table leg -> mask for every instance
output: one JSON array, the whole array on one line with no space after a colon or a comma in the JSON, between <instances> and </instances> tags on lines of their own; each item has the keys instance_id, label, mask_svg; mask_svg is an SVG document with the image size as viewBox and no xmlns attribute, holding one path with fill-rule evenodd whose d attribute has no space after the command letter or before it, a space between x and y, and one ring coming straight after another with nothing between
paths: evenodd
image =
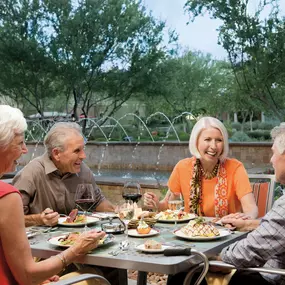
<instances>
[{"instance_id":1,"label":"table leg","mask_svg":"<svg viewBox=\"0 0 285 285\"><path fill-rule=\"evenodd\" d=\"M137 285L146 285L147 283L147 272L139 271L138 272L137 281Z\"/></svg>"},{"instance_id":2,"label":"table leg","mask_svg":"<svg viewBox=\"0 0 285 285\"><path fill-rule=\"evenodd\" d=\"M119 273L119 284L122 285L128 285L128 281L127 270L125 269L118 269Z\"/></svg>"}]
</instances>

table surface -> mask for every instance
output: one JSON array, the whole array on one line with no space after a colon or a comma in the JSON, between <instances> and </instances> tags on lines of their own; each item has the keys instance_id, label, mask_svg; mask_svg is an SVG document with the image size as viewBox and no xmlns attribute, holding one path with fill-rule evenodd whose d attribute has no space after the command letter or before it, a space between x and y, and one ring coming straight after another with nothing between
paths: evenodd
<instances>
[{"instance_id":1,"label":"table surface","mask_svg":"<svg viewBox=\"0 0 285 285\"><path fill-rule=\"evenodd\" d=\"M194 265L200 263L199 257L189 256L176 256L168 257L163 255L163 253L146 253L136 250L136 246L144 243L148 239L153 239L167 245L169 243L176 248L185 247L191 247L199 251L204 253L209 257L219 253L221 249L237 240L245 237L245 233L238 232L234 232L230 235L222 238L209 241L192 241L178 238L173 233L175 224L157 223L154 228L160 231L159 235L144 238L128 237L130 243L130 247L127 251L121 252L115 257L109 252L118 250L120 241L126 238L126 234L117 234L113 243L108 244L95 249L92 253L78 258L75 262L86 264L124 269L131 269L146 272L152 272L168 274L174 274L188 269ZM81 228L59 227L57 232L42 234L35 243L32 237L30 241L33 256L43 258L47 258L65 249L51 244L47 242L48 238L61 235L68 232L79 231ZM101 228L98 223L91 228ZM186 225L186 223L180 224L175 225L181 227Z\"/></svg>"}]
</instances>

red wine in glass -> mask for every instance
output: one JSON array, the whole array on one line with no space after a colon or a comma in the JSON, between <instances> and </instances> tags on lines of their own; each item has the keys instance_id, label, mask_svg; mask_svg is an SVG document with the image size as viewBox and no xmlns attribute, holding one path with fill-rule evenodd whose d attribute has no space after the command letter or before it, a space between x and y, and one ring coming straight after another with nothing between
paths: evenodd
<instances>
[{"instance_id":1,"label":"red wine in glass","mask_svg":"<svg viewBox=\"0 0 285 285\"><path fill-rule=\"evenodd\" d=\"M92 207L95 203L95 200L93 199L87 199L81 198L83 199L79 199L75 200L76 205L83 211L86 212L88 212Z\"/></svg>"},{"instance_id":2,"label":"red wine in glass","mask_svg":"<svg viewBox=\"0 0 285 285\"><path fill-rule=\"evenodd\" d=\"M122 195L125 200L130 200L134 202L137 202L141 199L142 195L143 194L138 194L126 193L128 194L124 194Z\"/></svg>"},{"instance_id":3,"label":"red wine in glass","mask_svg":"<svg viewBox=\"0 0 285 285\"><path fill-rule=\"evenodd\" d=\"M126 201L130 200L137 203L141 198L142 197L140 184L136 182L128 182L124 184L124 187L122 192L122 196Z\"/></svg>"},{"instance_id":4,"label":"red wine in glass","mask_svg":"<svg viewBox=\"0 0 285 285\"><path fill-rule=\"evenodd\" d=\"M95 203L95 192L92 184L79 184L77 187L74 199L77 206L82 210L83 210L83 214L86 216L86 220L84 230L87 231L87 217L86 215L88 211L92 209L92 208Z\"/></svg>"}]
</instances>

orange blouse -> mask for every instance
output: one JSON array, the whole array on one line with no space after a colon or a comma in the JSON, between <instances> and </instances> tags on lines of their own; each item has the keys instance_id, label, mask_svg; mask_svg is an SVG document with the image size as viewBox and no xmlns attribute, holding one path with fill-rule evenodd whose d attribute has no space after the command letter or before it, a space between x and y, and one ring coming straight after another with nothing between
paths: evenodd
<instances>
[{"instance_id":1,"label":"orange blouse","mask_svg":"<svg viewBox=\"0 0 285 285\"><path fill-rule=\"evenodd\" d=\"M229 213L241 212L241 206L240 199L247 194L252 192L252 191L247 173L242 163L235 159L226 159L225 164L227 179L227 183L228 187L227 192L228 208ZM184 201L185 212L189 212L190 183L192 178L193 170L192 166L194 157L184 159L178 162L174 168L168 181L168 186L171 191L176 194L182 194ZM210 180L202 179L202 193L203 197L202 202L202 208L205 216L213 217L215 216L214 195L215 191L214 190L217 183L217 177Z\"/></svg>"}]
</instances>

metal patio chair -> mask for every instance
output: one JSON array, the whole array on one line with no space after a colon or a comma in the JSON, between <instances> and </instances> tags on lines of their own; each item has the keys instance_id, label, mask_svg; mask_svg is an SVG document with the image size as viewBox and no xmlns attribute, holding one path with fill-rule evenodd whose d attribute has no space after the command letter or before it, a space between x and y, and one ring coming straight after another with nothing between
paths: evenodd
<instances>
[{"instance_id":1,"label":"metal patio chair","mask_svg":"<svg viewBox=\"0 0 285 285\"><path fill-rule=\"evenodd\" d=\"M209 261L206 255L202 252L200 252L192 248L185 248L183 249L165 249L164 251L164 255L167 256L188 255L189 257L194 256L194 255L199 257L202 261L202 262L190 268L184 280L183 285L189 285L192 280L194 274L199 271L201 273L200 274L194 285L199 285L205 277L208 271L209 267Z\"/></svg>"},{"instance_id":2,"label":"metal patio chair","mask_svg":"<svg viewBox=\"0 0 285 285\"><path fill-rule=\"evenodd\" d=\"M267 267L256 267L242 268L238 268L231 264L226 263L222 261L212 260L210 262L209 260L209 265L226 269L235 269L247 271L255 272L272 274L285 275L285 269L281 269L277 268L278 269Z\"/></svg>"},{"instance_id":3,"label":"metal patio chair","mask_svg":"<svg viewBox=\"0 0 285 285\"><path fill-rule=\"evenodd\" d=\"M87 274L83 274L76 276L70 277L70 278L65 280L61 280L57 282L52 282L48 284L55 285L70 285L74 284L78 282L87 280L94 279L98 280L104 284L109 285L111 285L109 281L105 278L102 276L95 274L89 274L85 273Z\"/></svg>"}]
</instances>

